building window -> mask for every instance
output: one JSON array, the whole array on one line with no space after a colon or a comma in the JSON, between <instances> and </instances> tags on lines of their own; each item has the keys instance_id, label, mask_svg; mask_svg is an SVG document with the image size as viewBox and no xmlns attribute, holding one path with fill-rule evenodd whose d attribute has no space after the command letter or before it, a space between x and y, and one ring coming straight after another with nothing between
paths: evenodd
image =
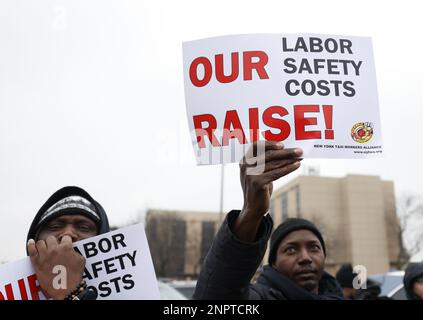
<instances>
[{"instance_id":1,"label":"building window","mask_svg":"<svg viewBox=\"0 0 423 320\"><path fill-rule=\"evenodd\" d=\"M285 192L281 194L282 208L282 221L285 221L288 217L288 200L287 193Z\"/></svg>"}]
</instances>

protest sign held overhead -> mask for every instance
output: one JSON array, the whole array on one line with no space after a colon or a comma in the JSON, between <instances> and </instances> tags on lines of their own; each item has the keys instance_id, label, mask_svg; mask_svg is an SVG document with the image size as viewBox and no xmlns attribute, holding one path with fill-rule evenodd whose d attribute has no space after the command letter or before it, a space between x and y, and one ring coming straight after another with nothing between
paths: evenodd
<instances>
[{"instance_id":1,"label":"protest sign held overhead","mask_svg":"<svg viewBox=\"0 0 423 320\"><path fill-rule=\"evenodd\" d=\"M185 95L188 121L197 164L211 164L239 162L251 143L258 140L282 141L286 147L302 147L306 158L365 158L381 156L383 151L375 70L371 38L361 37L303 34L254 34L217 37L183 43L183 60Z\"/></svg>"},{"instance_id":2,"label":"protest sign held overhead","mask_svg":"<svg viewBox=\"0 0 423 320\"><path fill-rule=\"evenodd\" d=\"M87 283L97 294L97 300L110 299L121 300L150 299L160 299L158 286L143 224L137 224L74 243L74 248L86 258L86 262L83 277ZM46 299L40 288L29 257L0 266L0 300L42 300Z\"/></svg>"}]
</instances>

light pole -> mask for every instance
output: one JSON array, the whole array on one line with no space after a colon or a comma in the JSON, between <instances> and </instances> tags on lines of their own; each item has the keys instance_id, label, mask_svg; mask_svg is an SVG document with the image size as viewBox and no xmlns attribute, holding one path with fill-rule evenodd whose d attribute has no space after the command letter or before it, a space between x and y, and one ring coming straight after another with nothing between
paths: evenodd
<instances>
[{"instance_id":1,"label":"light pole","mask_svg":"<svg viewBox=\"0 0 423 320\"><path fill-rule=\"evenodd\" d=\"M220 223L222 223L223 217L223 206L224 188L224 164L222 164L221 167L221 178L220 195L220 210L219 215L220 213L219 219Z\"/></svg>"}]
</instances>

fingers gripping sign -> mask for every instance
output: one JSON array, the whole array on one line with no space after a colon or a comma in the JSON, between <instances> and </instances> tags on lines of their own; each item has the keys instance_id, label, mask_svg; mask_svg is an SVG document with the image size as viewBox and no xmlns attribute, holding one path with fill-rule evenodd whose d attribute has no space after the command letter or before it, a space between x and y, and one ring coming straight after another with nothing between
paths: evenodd
<instances>
[{"instance_id":1,"label":"fingers gripping sign","mask_svg":"<svg viewBox=\"0 0 423 320\"><path fill-rule=\"evenodd\" d=\"M283 144L266 141L258 141L248 150L240 165L241 183L244 194L244 208L248 209L252 208L255 213L259 216L264 215L268 210L271 193L271 188L272 182L286 175L295 170L299 167L302 153L302 149L290 149L284 148Z\"/></svg>"},{"instance_id":2,"label":"fingers gripping sign","mask_svg":"<svg viewBox=\"0 0 423 320\"><path fill-rule=\"evenodd\" d=\"M303 151L298 148L284 148L283 143L276 143L268 141L257 141L250 148L240 163L240 177L244 198L244 203L243 208L235 224L234 230L236 234L241 240L250 241L254 241L261 219L268 211L270 204L270 199L273 189L272 182L294 171L300 167L301 158Z\"/></svg>"},{"instance_id":3,"label":"fingers gripping sign","mask_svg":"<svg viewBox=\"0 0 423 320\"><path fill-rule=\"evenodd\" d=\"M60 242L53 236L49 236L46 240L40 240L36 243L32 238L28 242L28 252L34 269L41 288L47 298L58 299L63 299L78 286L82 279L85 263L85 258L78 253L73 249L72 240L69 236L64 236Z\"/></svg>"}]
</instances>

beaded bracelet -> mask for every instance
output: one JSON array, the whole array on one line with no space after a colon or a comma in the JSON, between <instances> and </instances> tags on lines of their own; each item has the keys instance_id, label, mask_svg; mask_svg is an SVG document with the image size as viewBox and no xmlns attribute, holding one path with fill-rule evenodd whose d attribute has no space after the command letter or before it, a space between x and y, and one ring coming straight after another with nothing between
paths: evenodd
<instances>
[{"instance_id":1,"label":"beaded bracelet","mask_svg":"<svg viewBox=\"0 0 423 320\"><path fill-rule=\"evenodd\" d=\"M79 296L87 290L87 285L85 281L86 280L82 280L75 290L70 293L65 299L66 300L80 300Z\"/></svg>"}]
</instances>

